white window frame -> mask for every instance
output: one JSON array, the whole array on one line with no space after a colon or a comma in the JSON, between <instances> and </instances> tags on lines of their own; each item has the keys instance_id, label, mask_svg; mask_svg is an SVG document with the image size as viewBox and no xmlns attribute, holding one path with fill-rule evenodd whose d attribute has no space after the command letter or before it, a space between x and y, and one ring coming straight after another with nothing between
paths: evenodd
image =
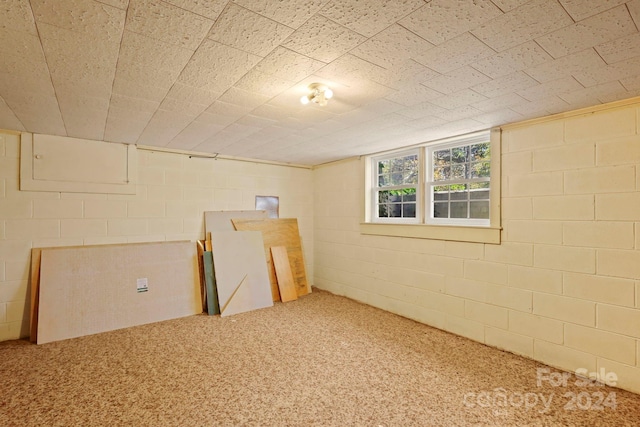
<instances>
[{"instance_id":1,"label":"white window frame","mask_svg":"<svg viewBox=\"0 0 640 427\"><path fill-rule=\"evenodd\" d=\"M477 132L451 138L436 140L392 151L360 157L363 170L364 184L364 208L360 228L361 234L398 237L498 244L501 242L501 128L495 128L488 131ZM445 144L456 144L465 145L481 141L474 138L483 138L486 142L488 133L491 147L490 165L491 169L490 182L490 217L488 223L484 219L482 224L473 224L474 221L465 220L448 223L428 220L431 210L431 204L426 192L428 180L426 158L429 147L443 146ZM417 221L399 221L393 218L384 220L377 219L373 210L375 193L371 191L374 180L373 170L374 160L407 152L413 149L419 150L421 159L420 176L420 184L421 188L417 193L417 200L421 198L420 207L421 214L417 214Z\"/></svg>"},{"instance_id":2,"label":"white window frame","mask_svg":"<svg viewBox=\"0 0 640 427\"><path fill-rule=\"evenodd\" d=\"M455 225L464 226L483 226L485 227L490 225L490 217L486 219L462 218L436 218L433 214L434 208L432 187L438 185L467 184L477 182L489 182L489 192L491 192L491 177L474 179L466 179L442 181L434 181L433 174L433 152L441 150L469 146L479 143L490 142L490 135L488 131L461 138L455 138L448 142L439 141L430 144L425 147L426 152L424 166L426 173L426 180L423 193L425 194L425 212L428 213L425 218L425 223L430 224ZM491 206L489 208L491 212Z\"/></svg>"},{"instance_id":3,"label":"white window frame","mask_svg":"<svg viewBox=\"0 0 640 427\"><path fill-rule=\"evenodd\" d=\"M416 148L397 152L393 152L371 158L371 174L370 181L371 185L370 204L371 210L370 214L374 221L383 223L387 222L392 223L398 223L417 224L421 222L423 217L422 208L424 203L422 195L423 181L423 170L420 166L423 162L422 150ZM376 164L380 161L402 157L410 156L416 154L419 167L419 171L418 182L414 185L407 185L383 187L379 187L377 184L378 173ZM401 189L401 188L416 187L416 215L414 218L378 217L378 209L377 195L378 191Z\"/></svg>"}]
</instances>

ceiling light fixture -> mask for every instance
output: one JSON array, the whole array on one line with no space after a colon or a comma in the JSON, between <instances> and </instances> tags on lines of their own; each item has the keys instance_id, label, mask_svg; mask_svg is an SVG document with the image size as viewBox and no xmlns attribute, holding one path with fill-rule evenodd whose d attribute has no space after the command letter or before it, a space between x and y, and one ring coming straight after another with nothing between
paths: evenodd
<instances>
[{"instance_id":1,"label":"ceiling light fixture","mask_svg":"<svg viewBox=\"0 0 640 427\"><path fill-rule=\"evenodd\" d=\"M301 97L300 102L305 105L311 102L315 103L321 106L327 105L327 100L333 97L333 91L324 84L317 83L313 83L308 86L310 93Z\"/></svg>"}]
</instances>

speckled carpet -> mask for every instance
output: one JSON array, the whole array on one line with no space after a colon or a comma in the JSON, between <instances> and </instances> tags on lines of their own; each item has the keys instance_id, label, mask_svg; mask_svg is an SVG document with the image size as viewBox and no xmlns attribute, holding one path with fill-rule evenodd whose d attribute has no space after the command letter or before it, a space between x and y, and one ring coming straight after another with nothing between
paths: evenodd
<instances>
[{"instance_id":1,"label":"speckled carpet","mask_svg":"<svg viewBox=\"0 0 640 427\"><path fill-rule=\"evenodd\" d=\"M568 379L566 388L545 380L538 386L538 368L544 378L559 378L560 371L326 292L317 291L294 302L224 318L201 315L37 346L24 341L0 342L0 426L417 426L515 425L640 426L640 396L614 388L577 386L575 376Z\"/></svg>"}]
</instances>

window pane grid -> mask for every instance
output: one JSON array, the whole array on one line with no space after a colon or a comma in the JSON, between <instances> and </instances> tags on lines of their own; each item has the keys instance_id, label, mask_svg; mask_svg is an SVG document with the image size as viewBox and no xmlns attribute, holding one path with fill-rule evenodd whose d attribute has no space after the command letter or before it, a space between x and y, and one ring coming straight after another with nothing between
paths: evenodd
<instances>
[{"instance_id":1,"label":"window pane grid","mask_svg":"<svg viewBox=\"0 0 640 427\"><path fill-rule=\"evenodd\" d=\"M489 219L490 175L490 142L485 142L430 149L429 179L431 207L431 219Z\"/></svg>"},{"instance_id":2,"label":"window pane grid","mask_svg":"<svg viewBox=\"0 0 640 427\"><path fill-rule=\"evenodd\" d=\"M375 182L375 212L378 218L416 218L419 169L418 154L414 153L377 160Z\"/></svg>"}]
</instances>

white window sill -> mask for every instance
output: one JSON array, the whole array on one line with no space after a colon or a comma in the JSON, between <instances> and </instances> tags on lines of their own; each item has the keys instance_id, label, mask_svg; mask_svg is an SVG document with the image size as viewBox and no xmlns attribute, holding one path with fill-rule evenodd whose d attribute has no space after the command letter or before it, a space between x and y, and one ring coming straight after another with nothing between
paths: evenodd
<instances>
[{"instance_id":1,"label":"white window sill","mask_svg":"<svg viewBox=\"0 0 640 427\"><path fill-rule=\"evenodd\" d=\"M413 224L366 223L360 223L360 234L427 239L482 243L495 244L500 244L501 240L501 227L488 227L466 226Z\"/></svg>"}]
</instances>

